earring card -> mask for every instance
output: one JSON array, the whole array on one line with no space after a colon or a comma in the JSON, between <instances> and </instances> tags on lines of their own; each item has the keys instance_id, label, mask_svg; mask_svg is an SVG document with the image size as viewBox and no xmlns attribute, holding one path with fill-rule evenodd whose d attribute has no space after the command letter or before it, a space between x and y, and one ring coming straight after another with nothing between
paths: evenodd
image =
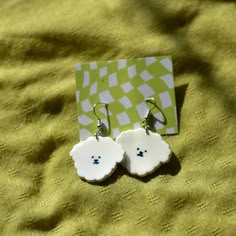
<instances>
[{"instance_id":1,"label":"earring card","mask_svg":"<svg viewBox=\"0 0 236 236\"><path fill-rule=\"evenodd\" d=\"M97 121L93 111L93 105L99 102L108 103L108 111L100 103L96 108L96 112L106 127L109 136L116 138L120 132L130 129L134 129L142 126L142 122L149 110L154 106L145 102L145 99L150 97L155 99L157 105L152 111L152 130L157 132L162 135L169 134L174 134L178 133L178 127L175 96L172 60L170 56L161 56L159 57L151 57L135 59L125 59L109 61L95 62L79 64L75 65L76 85L76 95L79 129L79 136L81 141L89 136L94 135L97 129Z\"/></svg>"}]
</instances>

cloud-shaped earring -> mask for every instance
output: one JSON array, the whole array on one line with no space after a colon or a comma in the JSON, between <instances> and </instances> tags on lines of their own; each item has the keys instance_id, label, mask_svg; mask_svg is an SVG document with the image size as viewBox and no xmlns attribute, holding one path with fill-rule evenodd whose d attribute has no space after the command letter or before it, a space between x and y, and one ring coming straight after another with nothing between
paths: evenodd
<instances>
[{"instance_id":1,"label":"cloud-shaped earring","mask_svg":"<svg viewBox=\"0 0 236 236\"><path fill-rule=\"evenodd\" d=\"M119 136L116 138L116 142L122 145L122 146L125 151L125 156L122 162L123 167L125 167L130 174L141 176L144 176L153 172L162 164L160 163L165 163L170 160L171 152L169 146L162 138L159 134L155 133L150 130L149 121L151 115L151 111L157 106L155 100L152 98L147 98L145 101L153 104L154 106L148 113L143 122L143 128L139 128L135 130L129 130L121 132Z\"/></svg>"},{"instance_id":2,"label":"cloud-shaped earring","mask_svg":"<svg viewBox=\"0 0 236 236\"><path fill-rule=\"evenodd\" d=\"M124 155L124 151L121 145L115 142L112 138L108 137L104 137L104 125L101 120L97 115L95 109L98 104L104 104L107 110L108 104L102 103L96 103L93 108L94 115L96 116L98 121L97 126L98 129L95 135L87 138L86 140L82 141L75 145L70 152L70 155L74 161L74 164L77 170L78 175L82 178L90 182L97 182L105 180L108 177L115 171L117 164L123 160Z\"/></svg>"}]
</instances>

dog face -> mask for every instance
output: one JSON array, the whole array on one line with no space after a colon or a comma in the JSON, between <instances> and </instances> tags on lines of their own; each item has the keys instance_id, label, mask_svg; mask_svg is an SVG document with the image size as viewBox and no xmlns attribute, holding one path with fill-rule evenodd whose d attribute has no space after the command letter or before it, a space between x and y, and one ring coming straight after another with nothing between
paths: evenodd
<instances>
[{"instance_id":1,"label":"dog face","mask_svg":"<svg viewBox=\"0 0 236 236\"><path fill-rule=\"evenodd\" d=\"M144 176L154 171L160 164L168 161L171 153L169 146L165 141L163 141L160 135L156 133L149 131L149 134L147 135L145 130L140 128L135 130L130 130L123 132L117 137L116 142L121 144L125 151L125 157L122 164L130 173L135 175Z\"/></svg>"},{"instance_id":2,"label":"dog face","mask_svg":"<svg viewBox=\"0 0 236 236\"><path fill-rule=\"evenodd\" d=\"M115 170L117 163L122 161L123 157L124 151L121 146L108 137L99 137L98 141L95 137L90 137L85 140L74 146L70 154L73 160L79 176L89 181L100 181L104 179L110 175Z\"/></svg>"},{"instance_id":3,"label":"dog face","mask_svg":"<svg viewBox=\"0 0 236 236\"><path fill-rule=\"evenodd\" d=\"M93 160L93 164L98 165L99 163L100 158L101 160L101 156L99 156L96 158L95 156L91 156L91 157Z\"/></svg>"},{"instance_id":4,"label":"dog face","mask_svg":"<svg viewBox=\"0 0 236 236\"><path fill-rule=\"evenodd\" d=\"M142 149L141 150L138 146L137 151L137 156L140 157L144 157L144 154L147 153L147 150L145 149L146 150Z\"/></svg>"}]
</instances>

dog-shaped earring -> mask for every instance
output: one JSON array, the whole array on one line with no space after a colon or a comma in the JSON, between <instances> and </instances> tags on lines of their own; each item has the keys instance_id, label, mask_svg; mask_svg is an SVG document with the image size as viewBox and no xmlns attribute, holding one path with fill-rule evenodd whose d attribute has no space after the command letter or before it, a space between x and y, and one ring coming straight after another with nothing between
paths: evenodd
<instances>
[{"instance_id":1,"label":"dog-shaped earring","mask_svg":"<svg viewBox=\"0 0 236 236\"><path fill-rule=\"evenodd\" d=\"M104 137L104 125L101 121L101 119L97 116L96 111L96 106L99 104L105 105L107 110L108 104L103 103L96 103L93 107L94 114L97 118L98 123L97 124L98 129L94 136L89 137L85 140L80 142L74 146L70 152L70 156L72 157L75 166L77 170L78 175L82 178L90 182L97 182L105 180L108 177L115 171L117 164L123 160L124 155L124 151L121 145L115 142L112 138L108 137Z\"/></svg>"},{"instance_id":2,"label":"dog-shaped earring","mask_svg":"<svg viewBox=\"0 0 236 236\"><path fill-rule=\"evenodd\" d=\"M125 151L125 156L122 162L123 167L125 167L130 174L141 176L145 176L155 171L161 164L161 163L165 163L169 161L171 155L171 151L168 144L163 140L160 134L152 132L150 129L149 120L151 115L151 111L157 106L156 101L152 98L148 98L144 101L152 103L153 107L148 113L143 122L143 128L139 128L134 130L129 130L121 132L119 136L116 138L116 142L122 145L122 146Z\"/></svg>"}]
</instances>

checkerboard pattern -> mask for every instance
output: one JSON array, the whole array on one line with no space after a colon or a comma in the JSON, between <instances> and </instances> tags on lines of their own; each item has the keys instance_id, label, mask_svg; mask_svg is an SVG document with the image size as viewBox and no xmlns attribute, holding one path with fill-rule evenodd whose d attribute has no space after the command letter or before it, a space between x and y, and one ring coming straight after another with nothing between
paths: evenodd
<instances>
[{"instance_id":1,"label":"checkerboard pattern","mask_svg":"<svg viewBox=\"0 0 236 236\"><path fill-rule=\"evenodd\" d=\"M171 57L166 56L160 57L151 57L135 59L126 59L102 62L94 62L75 65L76 77L76 95L80 136L80 140L84 139L96 132L96 118L93 113L93 104L100 102L108 103L109 119L107 117L107 112L104 106L100 105L97 108L97 112L100 117L107 128L110 136L116 138L119 133L125 130L141 127L142 121L147 114L150 107L144 100L148 97L153 97L161 111L157 109L153 109L153 115L156 120L154 126L156 131L161 134L174 134L178 132L175 97L173 73ZM160 122L166 120L166 123Z\"/></svg>"}]
</instances>

